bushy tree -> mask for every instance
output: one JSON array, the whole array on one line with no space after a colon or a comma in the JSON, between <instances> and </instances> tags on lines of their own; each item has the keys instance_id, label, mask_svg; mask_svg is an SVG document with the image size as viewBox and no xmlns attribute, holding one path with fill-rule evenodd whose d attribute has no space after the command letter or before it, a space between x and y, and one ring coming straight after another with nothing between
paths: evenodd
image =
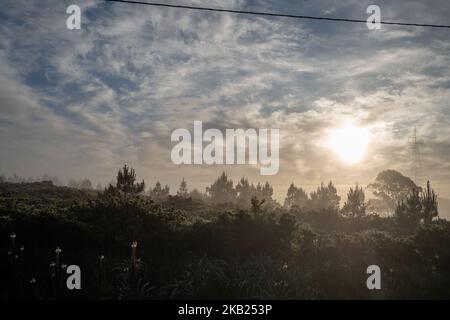
<instances>
[{"instance_id":1,"label":"bushy tree","mask_svg":"<svg viewBox=\"0 0 450 320\"><path fill-rule=\"evenodd\" d=\"M179 190L177 191L177 195L180 197L184 198L188 198L189 197L189 193L187 187L187 183L185 179L183 177L182 180L180 184Z\"/></svg>"},{"instance_id":2,"label":"bushy tree","mask_svg":"<svg viewBox=\"0 0 450 320\"><path fill-rule=\"evenodd\" d=\"M352 218L359 218L364 217L366 213L365 194L363 188L356 185L354 189L351 187L347 195L347 200L344 205L341 211L343 215Z\"/></svg>"},{"instance_id":3,"label":"bushy tree","mask_svg":"<svg viewBox=\"0 0 450 320\"><path fill-rule=\"evenodd\" d=\"M151 190L149 194L151 199L157 203L164 202L167 198L169 196L170 190L168 185L165 185L164 189L163 187L162 187L160 182L158 181L157 181L154 188Z\"/></svg>"},{"instance_id":4,"label":"bushy tree","mask_svg":"<svg viewBox=\"0 0 450 320\"><path fill-rule=\"evenodd\" d=\"M251 185L246 177L242 177L236 185L237 198L237 202L239 206L243 207L247 207L250 203L255 188L254 187L252 183Z\"/></svg>"},{"instance_id":5,"label":"bushy tree","mask_svg":"<svg viewBox=\"0 0 450 320\"><path fill-rule=\"evenodd\" d=\"M284 207L289 209L290 208L294 207L303 208L307 207L309 199L307 193L301 188L302 187L298 188L293 184L292 182L288 189L286 197L284 203Z\"/></svg>"},{"instance_id":6,"label":"bushy tree","mask_svg":"<svg viewBox=\"0 0 450 320\"><path fill-rule=\"evenodd\" d=\"M431 188L428 180L426 189L420 192L417 189L413 189L406 199L400 201L397 206L394 215L400 223L406 226L416 226L422 219L425 224L432 222L433 218L438 216L438 207L437 196L432 188Z\"/></svg>"},{"instance_id":7,"label":"bushy tree","mask_svg":"<svg viewBox=\"0 0 450 320\"><path fill-rule=\"evenodd\" d=\"M205 195L197 189L192 189L194 190L190 191L189 196L190 198L198 200L205 200Z\"/></svg>"},{"instance_id":8,"label":"bushy tree","mask_svg":"<svg viewBox=\"0 0 450 320\"><path fill-rule=\"evenodd\" d=\"M268 206L271 206L275 204L275 203L272 197L273 195L273 187L266 181L264 185L261 187L261 191L260 196L265 201Z\"/></svg>"},{"instance_id":9,"label":"bushy tree","mask_svg":"<svg viewBox=\"0 0 450 320\"><path fill-rule=\"evenodd\" d=\"M236 199L236 191L233 186L233 181L228 178L224 171L219 178L209 187L206 188L207 192L210 196L212 202L220 204L221 203L225 203L234 202Z\"/></svg>"},{"instance_id":10,"label":"bushy tree","mask_svg":"<svg viewBox=\"0 0 450 320\"><path fill-rule=\"evenodd\" d=\"M237 204L241 207L248 207L251 203L251 198L256 197L259 199L264 199L267 206L274 206L275 202L272 197L273 195L273 187L267 181L263 184L259 183L255 187L253 183L251 185L246 177L242 177L237 184L235 189L237 196Z\"/></svg>"},{"instance_id":11,"label":"bushy tree","mask_svg":"<svg viewBox=\"0 0 450 320\"><path fill-rule=\"evenodd\" d=\"M412 179L403 175L399 172L394 170L386 170L379 173L373 183L368 185L368 188L372 190L374 195L376 198L371 200L369 204L373 209L375 211L388 214L393 212L395 209L397 204L403 200L414 190L420 191L421 188L416 185Z\"/></svg>"},{"instance_id":12,"label":"bushy tree","mask_svg":"<svg viewBox=\"0 0 450 320\"><path fill-rule=\"evenodd\" d=\"M419 193L418 189L413 189L409 195L404 199L400 200L398 204L394 213L394 216L401 225L409 227L417 225L420 222L422 214L422 204Z\"/></svg>"},{"instance_id":13,"label":"bushy tree","mask_svg":"<svg viewBox=\"0 0 450 320\"><path fill-rule=\"evenodd\" d=\"M438 205L437 196L434 191L430 186L430 182L428 180L426 189L422 192L421 201L422 207L423 213L422 211L422 216L425 223L430 223L433 219L434 218L438 216Z\"/></svg>"},{"instance_id":14,"label":"bushy tree","mask_svg":"<svg viewBox=\"0 0 450 320\"><path fill-rule=\"evenodd\" d=\"M260 215L261 206L265 203L265 199L259 200L258 199L255 195L251 200L252 211L253 211L255 217L259 217Z\"/></svg>"},{"instance_id":15,"label":"bushy tree","mask_svg":"<svg viewBox=\"0 0 450 320\"><path fill-rule=\"evenodd\" d=\"M144 191L145 187L145 183L143 179L141 183L136 182L136 174L134 169L129 167L125 164L123 168L119 170L117 176L116 181L116 185L114 188L111 184L107 191L114 192L114 191L119 193L126 194L138 194Z\"/></svg>"},{"instance_id":16,"label":"bushy tree","mask_svg":"<svg viewBox=\"0 0 450 320\"><path fill-rule=\"evenodd\" d=\"M329 209L337 211L339 208L339 204L341 197L337 194L337 190L331 180L326 187L322 182L319 188L315 191L310 194L311 201L310 202L310 209L314 211L320 211L324 209Z\"/></svg>"}]
</instances>

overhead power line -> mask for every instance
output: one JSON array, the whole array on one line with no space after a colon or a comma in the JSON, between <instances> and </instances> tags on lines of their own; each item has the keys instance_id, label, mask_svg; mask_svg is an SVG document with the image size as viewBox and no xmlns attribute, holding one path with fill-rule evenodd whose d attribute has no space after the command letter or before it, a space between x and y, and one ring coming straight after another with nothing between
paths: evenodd
<instances>
[{"instance_id":1,"label":"overhead power line","mask_svg":"<svg viewBox=\"0 0 450 320\"><path fill-rule=\"evenodd\" d=\"M239 14L263 16L276 17L300 19L316 20L320 20L342 22L367 23L367 20L357 19L336 18L328 17L310 16L265 12L248 11L227 9L206 7L193 6L187 5L169 4L149 2L140 1L118 0L103 0L109 2L124 3L126 4L143 5L158 7L175 8L182 9L195 10L226 13ZM425 27L440 28L450 28L450 25L426 24L404 22L400 22L380 21L380 24L388 25L407 26Z\"/></svg>"}]
</instances>

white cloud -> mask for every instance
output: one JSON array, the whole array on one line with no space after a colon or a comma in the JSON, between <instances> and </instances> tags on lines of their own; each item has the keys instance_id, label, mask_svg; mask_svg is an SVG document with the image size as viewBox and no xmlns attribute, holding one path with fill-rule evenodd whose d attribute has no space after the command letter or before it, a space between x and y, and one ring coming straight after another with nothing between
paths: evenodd
<instances>
[{"instance_id":1,"label":"white cloud","mask_svg":"<svg viewBox=\"0 0 450 320\"><path fill-rule=\"evenodd\" d=\"M180 176L185 176L193 187L204 187L203 182L213 180L220 171L226 169L235 177L244 174L258 180L257 168L239 167L176 167L170 163L170 131L180 127L191 128L193 120L201 120L209 126L220 128L231 126L280 128L282 142L280 174L271 178L274 185L285 186L297 175L300 183L318 183L331 178L344 185L358 181L368 183L378 171L393 165L404 171L408 170L407 137L414 124L430 144L429 153L441 157L433 162L437 172L449 162L449 154L443 150L448 147L449 130L449 41L441 31L387 27L376 33L369 32L364 25L303 22L298 20L265 18L115 4L107 5L94 0L83 3L84 19L80 33L65 30L64 3L10 1L4 14L19 20L26 12L31 18L24 25L4 18L0 23L1 39L0 62L2 112L0 116L1 146L7 150L0 158L0 170L9 173L16 171L25 175L57 174L66 179L72 176L91 176L94 181L108 182L122 162L132 163L147 180L161 180L177 185ZM345 167L320 145L326 128L338 125L347 118L374 129L377 136L366 161L361 166ZM317 1L300 6L297 2L259 1L261 10L304 12L318 11L336 15L346 10L350 16L358 18L364 5L358 0L344 6L334 1ZM387 3L382 5L386 18L402 18L401 8ZM227 8L247 8L247 1L233 1L226 4ZM436 7L429 11L425 20L441 16L443 10ZM449 177L430 172L430 176L443 186ZM207 1L209 6L226 6L222 1ZM398 134L392 130L397 127L404 131ZM197 1L184 1L193 4L205 3ZM275 190L281 196L286 190Z\"/></svg>"}]
</instances>

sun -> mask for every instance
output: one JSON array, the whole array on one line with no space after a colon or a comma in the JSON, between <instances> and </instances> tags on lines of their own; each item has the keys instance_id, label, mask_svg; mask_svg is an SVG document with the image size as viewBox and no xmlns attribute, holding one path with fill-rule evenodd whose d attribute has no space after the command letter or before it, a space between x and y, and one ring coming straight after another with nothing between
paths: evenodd
<instances>
[{"instance_id":1,"label":"sun","mask_svg":"<svg viewBox=\"0 0 450 320\"><path fill-rule=\"evenodd\" d=\"M330 130L327 142L328 147L332 149L337 156L347 164L355 164L361 161L366 154L368 145L370 140L369 129L361 127L356 127L350 123L342 127Z\"/></svg>"}]
</instances>

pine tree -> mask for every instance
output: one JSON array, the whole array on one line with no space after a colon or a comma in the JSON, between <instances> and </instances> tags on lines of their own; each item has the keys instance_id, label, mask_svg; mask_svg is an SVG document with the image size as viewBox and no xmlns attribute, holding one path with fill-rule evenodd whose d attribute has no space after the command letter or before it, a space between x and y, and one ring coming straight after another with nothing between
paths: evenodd
<instances>
[{"instance_id":1,"label":"pine tree","mask_svg":"<svg viewBox=\"0 0 450 320\"><path fill-rule=\"evenodd\" d=\"M251 185L246 177L242 177L236 186L237 198L237 203L242 207L248 207L249 204L252 196L252 191L253 185Z\"/></svg>"},{"instance_id":2,"label":"pine tree","mask_svg":"<svg viewBox=\"0 0 450 320\"><path fill-rule=\"evenodd\" d=\"M130 168L125 164L123 168L119 170L117 175L116 190L124 194L137 194L143 192L145 188L145 183L143 179L141 183L136 183L136 176L134 168Z\"/></svg>"},{"instance_id":3,"label":"pine tree","mask_svg":"<svg viewBox=\"0 0 450 320\"><path fill-rule=\"evenodd\" d=\"M416 225L419 223L422 216L422 202L419 193L419 189L412 189L409 195L403 200L399 202L394 213L394 216L401 225L411 227Z\"/></svg>"},{"instance_id":4,"label":"pine tree","mask_svg":"<svg viewBox=\"0 0 450 320\"><path fill-rule=\"evenodd\" d=\"M350 189L347 195L347 201L345 202L341 212L345 216L352 218L361 218L365 216L366 210L365 198L365 194L361 186L361 188L356 185L355 189L351 188Z\"/></svg>"},{"instance_id":5,"label":"pine tree","mask_svg":"<svg viewBox=\"0 0 450 320\"><path fill-rule=\"evenodd\" d=\"M192 199L201 200L205 200L205 195L197 189L193 189L189 194L189 197Z\"/></svg>"},{"instance_id":6,"label":"pine tree","mask_svg":"<svg viewBox=\"0 0 450 320\"><path fill-rule=\"evenodd\" d=\"M434 218L438 216L438 204L437 197L428 180L426 189L419 193L419 189L413 189L406 199L399 202L395 211L395 218L402 224L408 226L416 226L422 218L424 223L430 223Z\"/></svg>"},{"instance_id":7,"label":"pine tree","mask_svg":"<svg viewBox=\"0 0 450 320\"><path fill-rule=\"evenodd\" d=\"M170 192L168 185L165 185L165 187L163 189L160 182L158 181L157 181L154 188L150 191L150 198L154 201L158 203L162 202L166 200Z\"/></svg>"},{"instance_id":8,"label":"pine tree","mask_svg":"<svg viewBox=\"0 0 450 320\"><path fill-rule=\"evenodd\" d=\"M272 200L273 193L273 187L266 181L263 187L262 186L261 196L266 202L267 203L271 203L272 205L273 199Z\"/></svg>"},{"instance_id":9,"label":"pine tree","mask_svg":"<svg viewBox=\"0 0 450 320\"><path fill-rule=\"evenodd\" d=\"M434 191L430 186L430 182L428 180L427 182L427 186L424 192L422 192L421 201L423 211L422 213L422 217L425 223L430 223L433 219L433 218L438 216L438 205L437 196Z\"/></svg>"},{"instance_id":10,"label":"pine tree","mask_svg":"<svg viewBox=\"0 0 450 320\"><path fill-rule=\"evenodd\" d=\"M310 196L311 198L310 205L312 210L319 211L323 209L327 209L338 210L339 208L339 204L341 197L337 193L337 191L331 180L327 186L322 183L317 189L317 191L312 192Z\"/></svg>"},{"instance_id":11,"label":"pine tree","mask_svg":"<svg viewBox=\"0 0 450 320\"><path fill-rule=\"evenodd\" d=\"M287 208L297 207L300 208L305 208L308 204L308 200L309 202L308 196L305 191L301 188L297 188L294 184L292 182L288 189L286 197L284 202L284 206Z\"/></svg>"},{"instance_id":12,"label":"pine tree","mask_svg":"<svg viewBox=\"0 0 450 320\"><path fill-rule=\"evenodd\" d=\"M224 171L221 176L209 187L206 189L211 198L211 201L215 203L223 203L234 202L236 199L236 191L233 186L233 181L228 178Z\"/></svg>"},{"instance_id":13,"label":"pine tree","mask_svg":"<svg viewBox=\"0 0 450 320\"><path fill-rule=\"evenodd\" d=\"M184 178L182 178L179 189L177 193L178 196L183 198L187 198L189 197L189 193L187 188L187 184Z\"/></svg>"}]
</instances>

